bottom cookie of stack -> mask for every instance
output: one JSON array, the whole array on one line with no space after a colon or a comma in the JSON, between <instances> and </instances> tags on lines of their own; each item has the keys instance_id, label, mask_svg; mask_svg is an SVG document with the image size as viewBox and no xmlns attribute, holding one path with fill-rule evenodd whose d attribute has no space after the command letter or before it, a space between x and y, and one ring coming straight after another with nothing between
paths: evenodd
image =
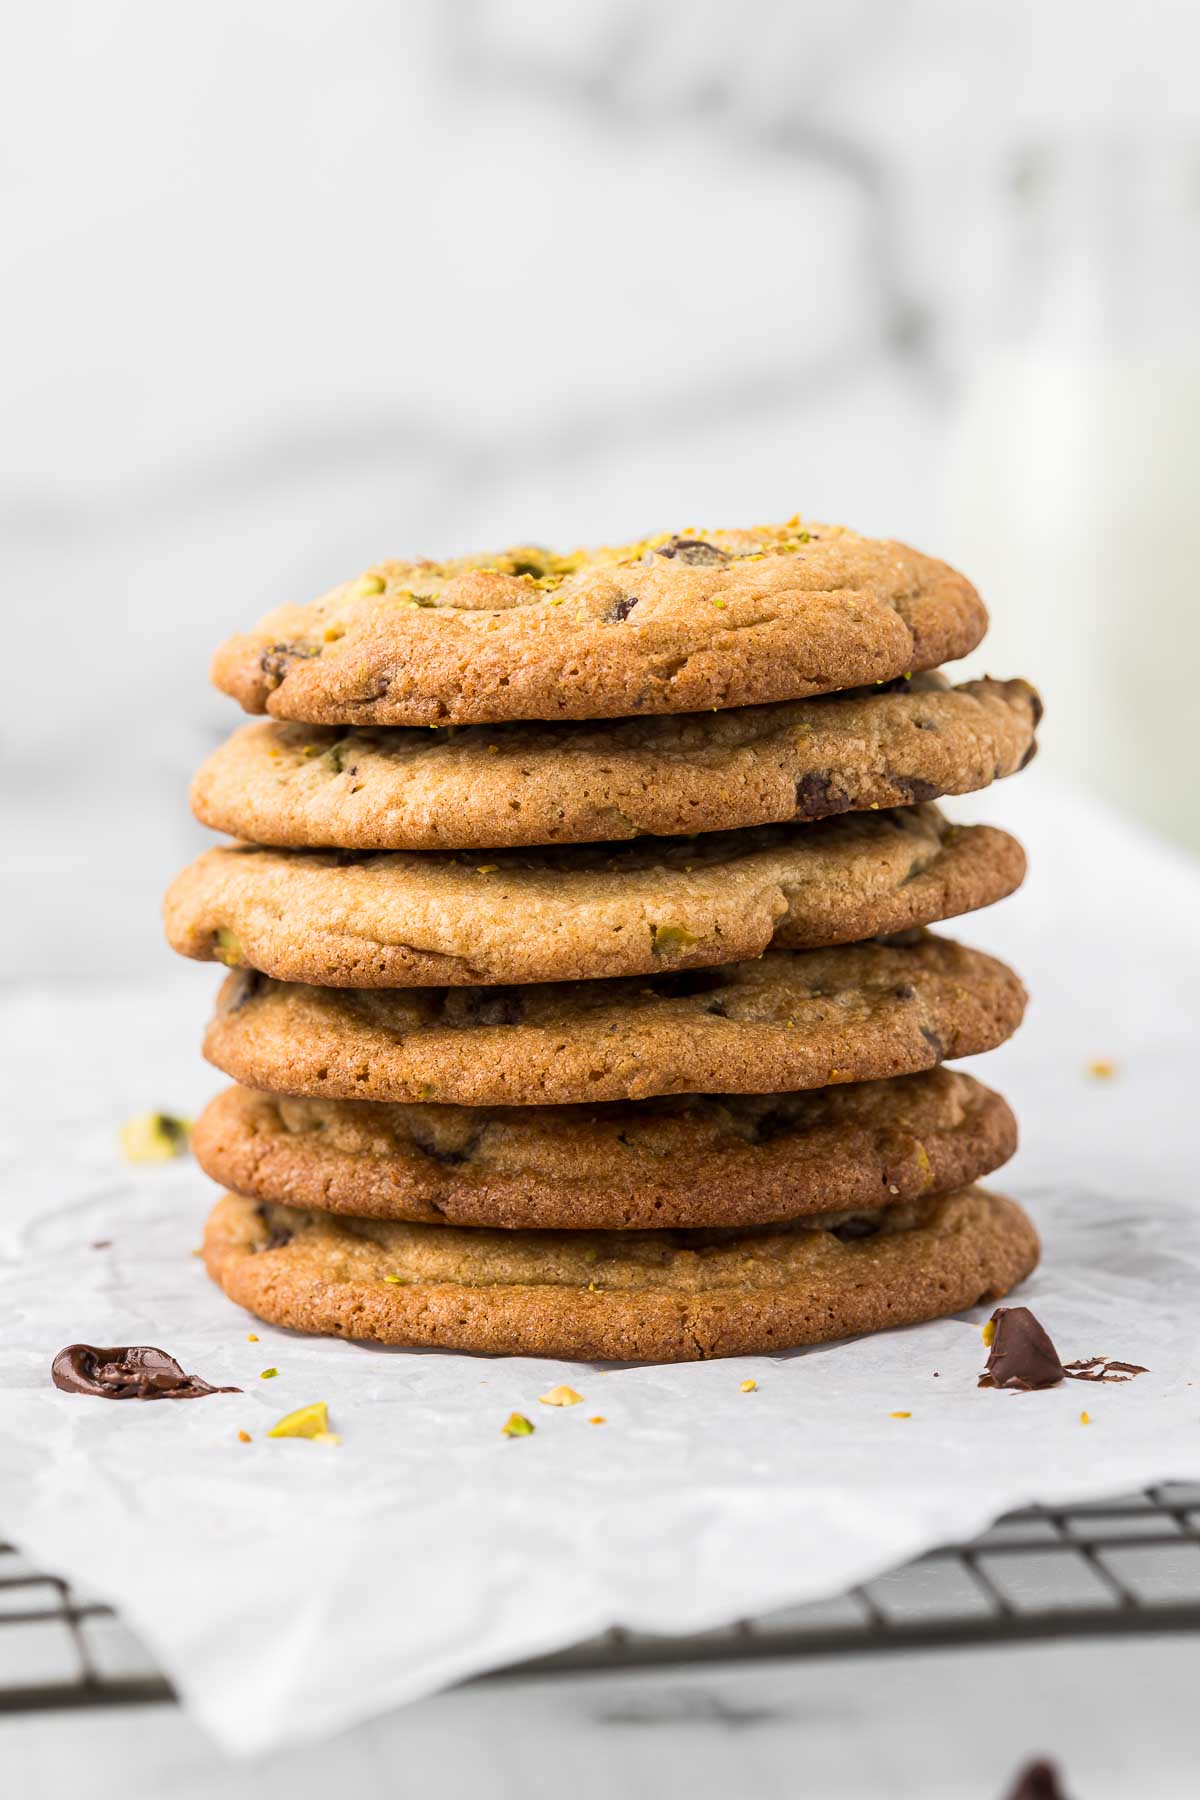
<instances>
[{"instance_id":1,"label":"bottom cookie of stack","mask_svg":"<svg viewBox=\"0 0 1200 1800\"><path fill-rule=\"evenodd\" d=\"M899 1201L881 1209L809 1214L780 1226L638 1231L513 1231L343 1217L226 1194L210 1214L203 1248L208 1271L230 1297L267 1322L307 1331L409 1346L588 1359L680 1361L781 1350L938 1318L1002 1296L1033 1270L1040 1249L1034 1227L1016 1203L972 1186L939 1198Z\"/></svg>"}]
</instances>

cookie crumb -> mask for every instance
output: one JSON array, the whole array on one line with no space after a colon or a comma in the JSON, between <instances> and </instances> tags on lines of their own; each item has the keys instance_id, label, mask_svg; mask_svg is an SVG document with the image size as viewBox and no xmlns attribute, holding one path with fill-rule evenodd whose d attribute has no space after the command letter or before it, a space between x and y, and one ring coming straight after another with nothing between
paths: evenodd
<instances>
[{"instance_id":1,"label":"cookie crumb","mask_svg":"<svg viewBox=\"0 0 1200 1800\"><path fill-rule=\"evenodd\" d=\"M1117 1072L1117 1066L1115 1062L1109 1059L1099 1058L1090 1061L1086 1067L1086 1072L1091 1079L1102 1081L1109 1080L1115 1077Z\"/></svg>"},{"instance_id":2,"label":"cookie crumb","mask_svg":"<svg viewBox=\"0 0 1200 1800\"><path fill-rule=\"evenodd\" d=\"M1079 1422L1084 1425L1090 1425L1092 1422L1090 1414L1086 1410L1080 1412L1079 1418Z\"/></svg>"},{"instance_id":3,"label":"cookie crumb","mask_svg":"<svg viewBox=\"0 0 1200 1800\"><path fill-rule=\"evenodd\" d=\"M888 1415L894 1419L910 1419L913 1415L911 1411L894 1411Z\"/></svg>"},{"instance_id":4,"label":"cookie crumb","mask_svg":"<svg viewBox=\"0 0 1200 1800\"><path fill-rule=\"evenodd\" d=\"M501 1429L503 1435L510 1438L529 1436L533 1434L535 1427L528 1418L514 1411L509 1416Z\"/></svg>"},{"instance_id":5,"label":"cookie crumb","mask_svg":"<svg viewBox=\"0 0 1200 1800\"><path fill-rule=\"evenodd\" d=\"M251 1435L243 1429L239 1429L237 1436L239 1442L246 1443L250 1443L252 1439Z\"/></svg>"}]
</instances>

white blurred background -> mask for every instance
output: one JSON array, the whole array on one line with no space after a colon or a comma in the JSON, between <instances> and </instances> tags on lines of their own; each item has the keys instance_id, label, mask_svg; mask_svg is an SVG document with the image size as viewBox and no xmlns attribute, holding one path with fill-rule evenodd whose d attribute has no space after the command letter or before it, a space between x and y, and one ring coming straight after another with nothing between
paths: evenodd
<instances>
[{"instance_id":1,"label":"white blurred background","mask_svg":"<svg viewBox=\"0 0 1200 1800\"><path fill-rule=\"evenodd\" d=\"M0 973L63 975L160 967L160 889L202 840L184 799L191 768L241 718L205 682L215 643L284 599L307 598L385 554L446 553L531 538L564 546L665 528L810 515L902 537L964 565L993 607L994 631L970 669L1037 679L1049 703L1040 770L1095 793L1200 850L1200 785L1193 770L1200 528L1200 7L1156 0L568 0L59 0L4 10L0 66L5 701L0 718L7 848Z\"/></svg>"}]
</instances>

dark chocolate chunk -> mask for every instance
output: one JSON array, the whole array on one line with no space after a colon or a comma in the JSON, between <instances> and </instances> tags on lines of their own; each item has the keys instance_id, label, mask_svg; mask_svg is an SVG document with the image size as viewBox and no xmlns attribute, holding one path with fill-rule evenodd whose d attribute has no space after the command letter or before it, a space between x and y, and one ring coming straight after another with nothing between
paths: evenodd
<instances>
[{"instance_id":1,"label":"dark chocolate chunk","mask_svg":"<svg viewBox=\"0 0 1200 1800\"><path fill-rule=\"evenodd\" d=\"M939 1061L945 1056L945 1047L944 1042L938 1033L931 1028L923 1025L920 1028L922 1036L934 1052Z\"/></svg>"},{"instance_id":2,"label":"dark chocolate chunk","mask_svg":"<svg viewBox=\"0 0 1200 1800\"><path fill-rule=\"evenodd\" d=\"M992 1315L994 1334L985 1371L978 1385L1029 1391L1056 1385L1064 1379L1065 1370L1051 1339L1033 1313L1025 1307L998 1308Z\"/></svg>"},{"instance_id":3,"label":"dark chocolate chunk","mask_svg":"<svg viewBox=\"0 0 1200 1800\"><path fill-rule=\"evenodd\" d=\"M604 621L611 623L623 622L638 604L638 596L621 596L606 611L603 616Z\"/></svg>"},{"instance_id":4,"label":"dark chocolate chunk","mask_svg":"<svg viewBox=\"0 0 1200 1800\"><path fill-rule=\"evenodd\" d=\"M268 1236L263 1244L256 1246L256 1254L284 1247L290 1242L295 1234L291 1227L273 1220L266 1206L259 1206L257 1209L260 1220L267 1229Z\"/></svg>"},{"instance_id":5,"label":"dark chocolate chunk","mask_svg":"<svg viewBox=\"0 0 1200 1800\"><path fill-rule=\"evenodd\" d=\"M1009 1792L1006 1800L1069 1800L1061 1785L1056 1766L1047 1761L1040 1759L1031 1763L1019 1772L1014 1785Z\"/></svg>"},{"instance_id":6,"label":"dark chocolate chunk","mask_svg":"<svg viewBox=\"0 0 1200 1800\"><path fill-rule=\"evenodd\" d=\"M928 802L938 798L942 791L938 785L923 778L912 776L892 775L893 785L910 801L914 803Z\"/></svg>"},{"instance_id":7,"label":"dark chocolate chunk","mask_svg":"<svg viewBox=\"0 0 1200 1800\"><path fill-rule=\"evenodd\" d=\"M655 554L668 559L673 559L690 566L712 566L727 562L728 555L716 546L703 540L674 536L656 549Z\"/></svg>"},{"instance_id":8,"label":"dark chocolate chunk","mask_svg":"<svg viewBox=\"0 0 1200 1800\"><path fill-rule=\"evenodd\" d=\"M860 1216L848 1219L838 1225L831 1228L831 1235L845 1243L876 1235L880 1228L879 1220L869 1217Z\"/></svg>"},{"instance_id":9,"label":"dark chocolate chunk","mask_svg":"<svg viewBox=\"0 0 1200 1800\"><path fill-rule=\"evenodd\" d=\"M260 658L260 668L272 686L279 686L293 661L315 658L321 654L323 646L298 643L280 642L263 651Z\"/></svg>"},{"instance_id":10,"label":"dark chocolate chunk","mask_svg":"<svg viewBox=\"0 0 1200 1800\"><path fill-rule=\"evenodd\" d=\"M162 1398L183 1398L242 1391L234 1387L214 1387L197 1376L186 1374L178 1362L162 1350L148 1346L125 1346L102 1348L77 1343L61 1349L52 1362L52 1380L64 1392L116 1399L152 1400Z\"/></svg>"},{"instance_id":11,"label":"dark chocolate chunk","mask_svg":"<svg viewBox=\"0 0 1200 1800\"><path fill-rule=\"evenodd\" d=\"M849 810L849 799L844 790L837 788L831 774L812 772L801 777L796 784L796 818L814 820L839 814Z\"/></svg>"},{"instance_id":12,"label":"dark chocolate chunk","mask_svg":"<svg viewBox=\"0 0 1200 1800\"><path fill-rule=\"evenodd\" d=\"M226 1014L238 1011L256 997L265 988L266 979L258 970L242 969L237 972L233 985L221 1005L220 1010Z\"/></svg>"}]
</instances>

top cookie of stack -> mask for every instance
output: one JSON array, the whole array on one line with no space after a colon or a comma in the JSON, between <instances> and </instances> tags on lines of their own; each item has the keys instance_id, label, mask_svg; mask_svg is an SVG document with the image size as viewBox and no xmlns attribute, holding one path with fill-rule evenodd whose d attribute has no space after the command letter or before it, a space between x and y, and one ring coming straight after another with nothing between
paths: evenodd
<instances>
[{"instance_id":1,"label":"top cookie of stack","mask_svg":"<svg viewBox=\"0 0 1200 1800\"><path fill-rule=\"evenodd\" d=\"M217 651L215 684L269 721L245 725L203 765L191 788L196 817L242 841L202 855L166 896L167 936L181 953L248 971L227 983L205 1043L209 1058L247 1086L217 1100L196 1132L200 1161L248 1198L223 1201L210 1228L208 1266L230 1293L276 1321L406 1342L595 1355L683 1356L798 1343L951 1310L1019 1280L1037 1255L1024 1215L968 1185L1011 1152L1015 1131L1004 1103L964 1075L925 1091L938 1062L999 1044L1019 1023L1025 995L1011 970L918 929L1002 898L1024 878L1017 841L990 827L952 827L930 802L1016 772L1033 756L1041 703L1024 680L951 683L936 668L978 645L988 618L971 584L946 565L900 545L793 518L781 527L675 534L563 557L534 547L439 563L385 563L311 604L283 607ZM696 1129L710 1136L672 1183L660 1167L658 1096L694 1095ZM853 1112L818 1093L808 1114L786 1096L866 1082ZM483 1142L508 1146L504 1193L476 1161ZM724 1103L729 1094L774 1094L767 1124ZM581 1154L596 1161L586 1203L572 1173ZM860 1217L830 1209L847 1193L866 1201ZM590 1240L596 1226L625 1234L625 1248ZM572 1273L599 1257L604 1284ZM928 1150L912 1133L925 1108ZM631 1235L657 1214L666 1230Z\"/></svg>"}]
</instances>

